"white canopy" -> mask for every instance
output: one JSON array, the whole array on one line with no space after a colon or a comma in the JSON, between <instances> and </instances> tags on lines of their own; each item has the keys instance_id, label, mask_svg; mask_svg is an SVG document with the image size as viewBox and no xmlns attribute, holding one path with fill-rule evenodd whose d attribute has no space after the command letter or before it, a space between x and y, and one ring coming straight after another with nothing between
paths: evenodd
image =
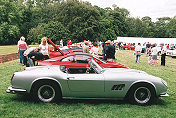
<instances>
[{"instance_id":1,"label":"white canopy","mask_svg":"<svg viewBox=\"0 0 176 118\"><path fill-rule=\"evenodd\" d=\"M117 37L117 41L116 39L115 42L119 42L130 43L139 43L144 44L146 42L150 42L148 43L155 44L153 43L160 44L162 43L167 44L176 44L176 38L149 38L135 37Z\"/></svg>"}]
</instances>

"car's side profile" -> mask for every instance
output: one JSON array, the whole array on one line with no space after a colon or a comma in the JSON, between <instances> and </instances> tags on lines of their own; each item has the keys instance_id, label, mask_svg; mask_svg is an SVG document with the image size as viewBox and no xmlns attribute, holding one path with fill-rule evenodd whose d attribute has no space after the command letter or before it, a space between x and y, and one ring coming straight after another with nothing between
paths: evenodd
<instances>
[{"instance_id":1,"label":"car's side profile","mask_svg":"<svg viewBox=\"0 0 176 118\"><path fill-rule=\"evenodd\" d=\"M89 98L100 99L121 99L128 98L131 103L141 105L147 105L152 103L155 98L162 96L168 96L167 92L167 83L163 80L161 78L155 77L146 73L145 72L131 69L117 68L101 68L92 58L89 62L89 67L83 69L73 68L68 68L64 66L46 66L30 67L23 71L14 73L11 80L11 84L6 91L8 93L27 93L32 95L35 100L44 102L48 102L59 101L63 98L84 98L91 99Z\"/></svg>"},{"instance_id":2,"label":"car's side profile","mask_svg":"<svg viewBox=\"0 0 176 118\"><path fill-rule=\"evenodd\" d=\"M135 50L135 47L131 45L126 45L122 47L124 51L125 50Z\"/></svg>"},{"instance_id":3,"label":"car's side profile","mask_svg":"<svg viewBox=\"0 0 176 118\"><path fill-rule=\"evenodd\" d=\"M66 55L53 58L47 60L41 61L38 62L38 66L43 66L58 65L65 66L69 68L86 68L88 65L88 59L89 61L92 57L101 67L108 68L124 68L129 69L129 68L122 64L115 62L107 61L109 62L104 61L101 59L95 56L85 53L71 53Z\"/></svg>"}]
</instances>

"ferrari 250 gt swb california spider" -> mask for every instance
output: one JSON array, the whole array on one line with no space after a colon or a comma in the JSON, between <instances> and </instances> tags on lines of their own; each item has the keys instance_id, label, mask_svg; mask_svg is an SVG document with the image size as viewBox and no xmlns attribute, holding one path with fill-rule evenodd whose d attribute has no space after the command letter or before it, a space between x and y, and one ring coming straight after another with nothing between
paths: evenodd
<instances>
[{"instance_id":1,"label":"ferrari 250 gt swb california spider","mask_svg":"<svg viewBox=\"0 0 176 118\"><path fill-rule=\"evenodd\" d=\"M90 59L88 68L68 68L64 66L43 66L29 67L25 70L21 72L15 72L11 79L11 84L6 91L8 93L28 93L32 95L35 100L45 102L49 102L58 101L64 98L84 98L91 99L89 98L102 99L122 99L127 98L131 103L141 105L147 105L152 103L155 98L162 96L168 96L167 92L168 85L163 79L150 75L145 72L137 70L132 69L116 68L103 68L96 63L93 59Z\"/></svg>"}]
</instances>

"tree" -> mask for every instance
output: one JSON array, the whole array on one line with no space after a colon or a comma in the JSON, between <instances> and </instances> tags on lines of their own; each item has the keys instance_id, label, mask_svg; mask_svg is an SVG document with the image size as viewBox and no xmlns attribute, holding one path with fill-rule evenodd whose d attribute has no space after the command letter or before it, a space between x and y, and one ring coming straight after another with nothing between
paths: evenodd
<instances>
[{"instance_id":1,"label":"tree","mask_svg":"<svg viewBox=\"0 0 176 118\"><path fill-rule=\"evenodd\" d=\"M10 25L6 22L5 22L1 24L0 27L0 40L1 44L0 42L1 45L13 44L17 44L17 40L20 35L20 31L18 27L14 25Z\"/></svg>"},{"instance_id":2,"label":"tree","mask_svg":"<svg viewBox=\"0 0 176 118\"><path fill-rule=\"evenodd\" d=\"M143 37L152 37L150 38L154 37L155 33L154 35L155 31L155 29L154 24L149 16L146 16L141 19L143 23L143 25L145 29L144 30Z\"/></svg>"},{"instance_id":3,"label":"tree","mask_svg":"<svg viewBox=\"0 0 176 118\"><path fill-rule=\"evenodd\" d=\"M176 38L176 16L174 17L170 20L171 21L167 23L166 28L166 35L171 38Z\"/></svg>"},{"instance_id":4,"label":"tree","mask_svg":"<svg viewBox=\"0 0 176 118\"><path fill-rule=\"evenodd\" d=\"M166 35L167 30L166 26L170 20L170 18L168 17L161 17L163 18L158 18L158 19L155 23L155 36L153 37L162 38L167 37L167 33Z\"/></svg>"},{"instance_id":5,"label":"tree","mask_svg":"<svg viewBox=\"0 0 176 118\"><path fill-rule=\"evenodd\" d=\"M37 27L33 28L29 31L28 37L29 43L35 42L40 43L42 37L46 37L51 38L53 42L60 41L62 39L64 41L65 41L69 39L69 31L59 22L52 22L54 21L47 23L49 24L42 23L44 24L39 24Z\"/></svg>"},{"instance_id":6,"label":"tree","mask_svg":"<svg viewBox=\"0 0 176 118\"><path fill-rule=\"evenodd\" d=\"M12 2L6 0L2 0L1 2L0 11L1 15L0 13L0 29L1 33L0 38L1 44L0 42L1 46L3 44L15 44L19 39L20 32L19 34L20 28L19 30L20 23L22 19L22 16L20 11L16 5Z\"/></svg>"},{"instance_id":7,"label":"tree","mask_svg":"<svg viewBox=\"0 0 176 118\"><path fill-rule=\"evenodd\" d=\"M93 7L89 4L82 2L77 1L79 0L68 0L66 1L61 3L59 10L60 11L57 18L59 22L61 22L64 26L68 28L71 34L70 35L72 40L76 42L80 42L84 40L88 40L93 41L98 40L99 26L99 22L100 16L99 12Z\"/></svg>"},{"instance_id":8,"label":"tree","mask_svg":"<svg viewBox=\"0 0 176 118\"><path fill-rule=\"evenodd\" d=\"M143 37L144 31L145 31L145 27L143 26L143 22L138 18L127 18L127 23L128 27L127 28L127 35L131 37Z\"/></svg>"}]
</instances>

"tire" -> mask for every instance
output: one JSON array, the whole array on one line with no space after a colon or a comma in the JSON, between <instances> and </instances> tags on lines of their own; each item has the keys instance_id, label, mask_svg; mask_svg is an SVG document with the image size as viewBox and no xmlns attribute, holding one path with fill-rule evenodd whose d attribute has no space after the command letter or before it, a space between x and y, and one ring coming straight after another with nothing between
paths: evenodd
<instances>
[{"instance_id":1,"label":"tire","mask_svg":"<svg viewBox=\"0 0 176 118\"><path fill-rule=\"evenodd\" d=\"M127 46L126 48L125 46L125 50L128 50Z\"/></svg>"},{"instance_id":2,"label":"tire","mask_svg":"<svg viewBox=\"0 0 176 118\"><path fill-rule=\"evenodd\" d=\"M45 102L46 103L60 101L61 97L61 94L60 89L56 84L49 82L42 82L37 84L36 84L33 89L33 97L35 101Z\"/></svg>"},{"instance_id":3,"label":"tire","mask_svg":"<svg viewBox=\"0 0 176 118\"><path fill-rule=\"evenodd\" d=\"M129 99L132 104L141 105L142 105L142 106L151 104L154 100L155 98L155 93L154 89L151 85L147 84L137 84L139 85L135 85L134 88L133 86L129 94Z\"/></svg>"}]
</instances>

